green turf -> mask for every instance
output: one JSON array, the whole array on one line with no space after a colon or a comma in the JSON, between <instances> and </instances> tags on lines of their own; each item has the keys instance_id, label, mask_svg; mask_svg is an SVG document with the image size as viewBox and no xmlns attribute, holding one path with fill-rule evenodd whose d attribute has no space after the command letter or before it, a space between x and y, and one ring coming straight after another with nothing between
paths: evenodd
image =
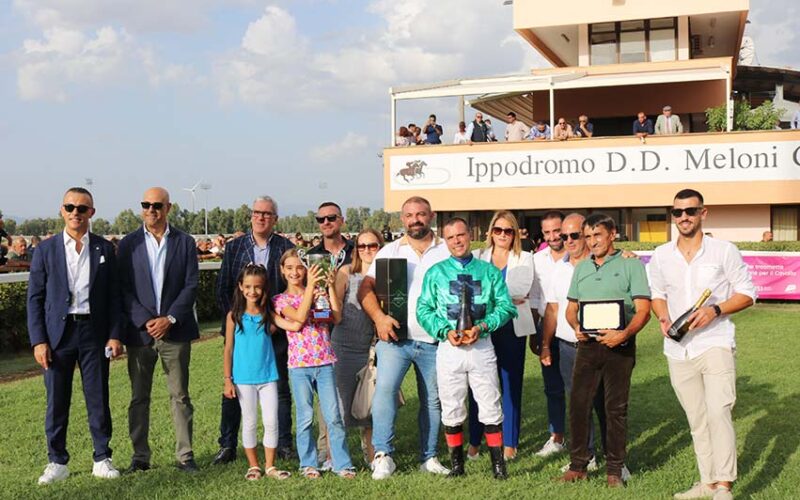
<instances>
[{"instance_id":1,"label":"green turf","mask_svg":"<svg viewBox=\"0 0 800 500\"><path fill-rule=\"evenodd\" d=\"M0 384L0 498L247 498L268 495L272 498L506 498L670 498L672 493L690 486L697 478L688 427L669 384L665 361L660 353L661 340L651 324L640 336L630 402L628 464L634 476L625 491L608 491L602 471L587 484L561 485L551 481L567 458L540 459L531 455L547 438L545 406L538 363L528 354L520 458L509 464L510 480L502 482L491 480L486 452L480 460L468 464L468 477L454 481L417 472L416 392L411 374L403 386L408 403L400 412L397 428L398 474L387 481L375 482L362 470L354 482L327 475L315 483L296 475L286 482L263 480L254 484L243 481L246 464L241 454L237 463L214 468L209 465L217 446L221 376L221 343L217 339L194 345L190 386L195 407L194 436L196 457L202 471L196 475L184 475L173 468L174 439L163 374L157 373L152 404L151 437L154 470L115 480L102 480L91 477L91 447L79 382L75 384L68 443L72 458L70 465L72 474L65 482L41 488L35 483L47 461L43 425L45 406L41 377ZM739 454L739 479L734 491L738 498L797 498L800 494L800 391L798 387L800 307L791 305L760 305L738 316L738 398L735 414ZM120 469L130 463L131 448L127 435L127 406L130 392L124 360L111 365L112 408L115 430L112 442L115 462ZM355 462L361 466L356 436L351 435L350 442ZM281 463L284 467L295 471L297 463Z\"/></svg>"}]
</instances>

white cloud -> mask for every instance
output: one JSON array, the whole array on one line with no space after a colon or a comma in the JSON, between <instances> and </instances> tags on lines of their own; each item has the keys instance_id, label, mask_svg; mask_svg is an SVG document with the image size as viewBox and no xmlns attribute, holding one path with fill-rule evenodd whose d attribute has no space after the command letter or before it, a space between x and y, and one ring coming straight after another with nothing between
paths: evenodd
<instances>
[{"instance_id":1,"label":"white cloud","mask_svg":"<svg viewBox=\"0 0 800 500\"><path fill-rule=\"evenodd\" d=\"M361 152L368 146L368 139L366 136L357 134L353 132L348 132L342 139L332 143L313 147L309 152L309 157L316 162L323 163L332 162L336 160L352 157L357 153Z\"/></svg>"}]
</instances>

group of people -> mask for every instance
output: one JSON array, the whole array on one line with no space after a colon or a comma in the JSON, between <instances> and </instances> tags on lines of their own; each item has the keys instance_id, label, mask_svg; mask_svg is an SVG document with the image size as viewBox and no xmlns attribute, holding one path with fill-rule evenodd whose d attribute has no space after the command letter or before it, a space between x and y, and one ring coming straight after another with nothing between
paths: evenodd
<instances>
[{"instance_id":1,"label":"group of people","mask_svg":"<svg viewBox=\"0 0 800 500\"><path fill-rule=\"evenodd\" d=\"M225 335L219 448L214 465L236 460L239 428L248 465L246 479L286 479L292 473L276 468L276 457L299 461L301 476L316 480L328 468L342 478L354 478L356 471L346 439L347 428L360 428L361 450L375 480L388 478L395 472L395 430L402 381L413 364L419 399L418 429L420 470L455 477L465 474L464 460L478 456L484 437L495 478L506 478L506 461L516 459L519 442L526 343L540 357L550 437L536 455L545 456L568 451L571 459L559 480L567 482L585 479L604 457L609 487L622 486L631 475L625 466L628 397L636 353L636 336L654 313L663 335L671 382L690 426L701 480L675 498L729 498L736 475L736 445L731 413L735 400L735 328L730 316L754 303L756 291L736 246L704 235L701 228L707 213L701 193L687 188L676 194L671 212L679 238L656 249L647 272L638 257L615 250L616 222L607 215L548 212L540 224L548 247L534 254L522 248L525 240L513 212L502 210L493 215L483 249L470 251L471 225L458 216L443 223L441 238L430 227L436 215L426 199L411 196L400 208L406 235L386 245L380 232L366 228L350 241L341 234L344 219L339 205L326 201L316 211L323 240L308 252L339 255L344 265L330 273L307 263L291 242L273 231L279 216L276 201L264 195L252 204L251 230L227 243L215 290ZM29 330L35 358L43 368L47 397L46 430L49 464L38 482L49 483L67 478L66 432L74 365L80 364L94 449L94 476L112 478L120 475L111 461L111 417L108 404L108 362L127 346L132 395L129 411L129 433L135 450L127 473L151 468L148 439L150 396L156 360L161 357L172 407L178 469L189 472L197 470L192 450L192 406L187 384L192 341L198 334L193 312L198 266L193 238L166 223L170 196L162 187L147 190L142 200L143 227L122 238L117 255L108 241L87 232L94 209L90 192L72 187L62 201L65 231L39 245L32 262L28 303ZM405 258L408 284L408 318L393 318L379 305L376 287L376 260L385 258ZM618 329L590 331L582 327L584 303L601 300L621 301L624 318ZM352 411L359 373L370 361L373 348L378 368L370 418L356 418ZM689 333L679 343L667 337L671 325L708 287L712 304L691 312ZM314 321L313 309L321 294L331 306L332 323ZM438 460L439 425L443 425L450 458L449 469ZM320 440L313 440L314 392L319 400ZM264 462L258 458L258 406L262 411ZM594 439L592 411L600 422L601 439ZM296 436L292 439L292 404L295 408ZM464 424L470 433L465 454Z\"/></svg>"}]
</instances>

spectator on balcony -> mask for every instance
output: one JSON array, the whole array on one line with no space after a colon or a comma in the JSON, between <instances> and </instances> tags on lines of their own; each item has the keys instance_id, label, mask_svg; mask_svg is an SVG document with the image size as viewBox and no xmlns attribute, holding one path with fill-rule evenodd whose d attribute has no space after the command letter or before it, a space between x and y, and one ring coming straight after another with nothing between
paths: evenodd
<instances>
[{"instance_id":1,"label":"spectator on balcony","mask_svg":"<svg viewBox=\"0 0 800 500\"><path fill-rule=\"evenodd\" d=\"M425 136L425 144L441 144L441 137L443 133L443 129L441 125L437 124L437 119L435 114L431 114L423 132L424 132Z\"/></svg>"},{"instance_id":2,"label":"spectator on balcony","mask_svg":"<svg viewBox=\"0 0 800 500\"><path fill-rule=\"evenodd\" d=\"M763 232L762 237L762 242L772 242L773 240L773 232L768 230Z\"/></svg>"},{"instance_id":3,"label":"spectator on balcony","mask_svg":"<svg viewBox=\"0 0 800 500\"><path fill-rule=\"evenodd\" d=\"M413 136L407 127L401 126L396 137L395 146L403 147L412 145L413 141Z\"/></svg>"},{"instance_id":4,"label":"spectator on balcony","mask_svg":"<svg viewBox=\"0 0 800 500\"><path fill-rule=\"evenodd\" d=\"M24 237L20 236L14 238L9 252L7 257L10 262L21 263L27 263L31 261L31 256L28 252L27 242Z\"/></svg>"},{"instance_id":5,"label":"spectator on balcony","mask_svg":"<svg viewBox=\"0 0 800 500\"><path fill-rule=\"evenodd\" d=\"M505 139L509 142L514 142L523 141L530 131L530 129L521 121L517 120L516 115L513 111L507 113L506 118L508 124L505 133Z\"/></svg>"},{"instance_id":6,"label":"spectator on balcony","mask_svg":"<svg viewBox=\"0 0 800 500\"><path fill-rule=\"evenodd\" d=\"M492 124L490 120L491 119L486 119L485 122L487 130L487 142L497 142L497 139L495 133L494 133Z\"/></svg>"},{"instance_id":7,"label":"spectator on balcony","mask_svg":"<svg viewBox=\"0 0 800 500\"><path fill-rule=\"evenodd\" d=\"M571 125L567 123L565 117L560 117L557 123L553 132L553 139L563 141L573 138L574 136L573 130Z\"/></svg>"},{"instance_id":8,"label":"spectator on balcony","mask_svg":"<svg viewBox=\"0 0 800 500\"><path fill-rule=\"evenodd\" d=\"M530 132L527 138L530 140L540 141L547 140L551 140L551 131L549 126L545 122L540 120L536 124L536 125L530 129Z\"/></svg>"},{"instance_id":9,"label":"spectator on balcony","mask_svg":"<svg viewBox=\"0 0 800 500\"><path fill-rule=\"evenodd\" d=\"M411 145L418 145L422 143L422 139L420 136L421 132L421 128L412 123L408 124L408 129L411 134Z\"/></svg>"},{"instance_id":10,"label":"spectator on balcony","mask_svg":"<svg viewBox=\"0 0 800 500\"><path fill-rule=\"evenodd\" d=\"M633 135L643 140L649 135L652 135L654 132L653 124L651 120L647 118L646 114L644 112L640 111L637 116L637 118L633 123Z\"/></svg>"},{"instance_id":11,"label":"spectator on balcony","mask_svg":"<svg viewBox=\"0 0 800 500\"><path fill-rule=\"evenodd\" d=\"M469 137L466 132L466 124L462 120L459 124L459 130L455 134L453 144L467 144L469 141Z\"/></svg>"},{"instance_id":12,"label":"spectator on balcony","mask_svg":"<svg viewBox=\"0 0 800 500\"><path fill-rule=\"evenodd\" d=\"M475 119L466 127L466 135L469 143L471 144L477 142L489 142L486 123L484 122L482 113L478 111L475 115Z\"/></svg>"},{"instance_id":13,"label":"spectator on balcony","mask_svg":"<svg viewBox=\"0 0 800 500\"><path fill-rule=\"evenodd\" d=\"M578 117L578 126L574 130L574 136L581 138L591 138L593 135L593 124L588 121L588 116L584 114Z\"/></svg>"},{"instance_id":14,"label":"spectator on balcony","mask_svg":"<svg viewBox=\"0 0 800 500\"><path fill-rule=\"evenodd\" d=\"M800 109L796 110L798 111L795 111L790 121L790 128L793 129L800 129Z\"/></svg>"},{"instance_id":15,"label":"spectator on balcony","mask_svg":"<svg viewBox=\"0 0 800 500\"><path fill-rule=\"evenodd\" d=\"M663 114L657 118L654 131L656 135L670 135L683 133L683 126L678 115L673 115L671 106L668 105L663 107Z\"/></svg>"}]
</instances>

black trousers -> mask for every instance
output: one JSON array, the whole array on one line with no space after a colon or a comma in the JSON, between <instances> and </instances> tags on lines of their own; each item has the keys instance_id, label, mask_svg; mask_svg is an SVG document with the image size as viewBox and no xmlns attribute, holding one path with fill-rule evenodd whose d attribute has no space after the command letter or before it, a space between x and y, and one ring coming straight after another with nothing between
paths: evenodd
<instances>
[{"instance_id":1,"label":"black trousers","mask_svg":"<svg viewBox=\"0 0 800 500\"><path fill-rule=\"evenodd\" d=\"M604 445L607 464L607 474L620 476L626 453L628 402L631 376L635 363L635 345L632 341L627 346L610 349L597 342L579 343L573 371L572 388L570 395L570 431L572 439L570 445L571 464L570 469L574 471L585 471L591 456L588 446L592 407L599 386L602 380L604 388L606 423L606 437Z\"/></svg>"},{"instance_id":2,"label":"black trousers","mask_svg":"<svg viewBox=\"0 0 800 500\"><path fill-rule=\"evenodd\" d=\"M292 447L293 439L291 431L292 425L292 408L291 394L288 379L288 343L285 331L278 330L272 337L279 377L277 385L278 393L278 400L279 448ZM222 396L219 447L238 448L238 437L241 420L241 408L237 399L229 399Z\"/></svg>"},{"instance_id":3,"label":"black trousers","mask_svg":"<svg viewBox=\"0 0 800 500\"><path fill-rule=\"evenodd\" d=\"M108 384L109 362L104 353L105 343L101 337L95 333L90 320L76 322L68 320L64 335L59 346L51 351L52 359L49 369L44 371L44 380L47 398L45 425L49 461L60 464L67 464L70 456L66 448L66 441L69 419L74 371L77 363L80 370L90 432L92 438L94 451L93 456L95 462L111 457L112 451L109 445L112 432L111 414L109 406L109 389Z\"/></svg>"}]
</instances>

